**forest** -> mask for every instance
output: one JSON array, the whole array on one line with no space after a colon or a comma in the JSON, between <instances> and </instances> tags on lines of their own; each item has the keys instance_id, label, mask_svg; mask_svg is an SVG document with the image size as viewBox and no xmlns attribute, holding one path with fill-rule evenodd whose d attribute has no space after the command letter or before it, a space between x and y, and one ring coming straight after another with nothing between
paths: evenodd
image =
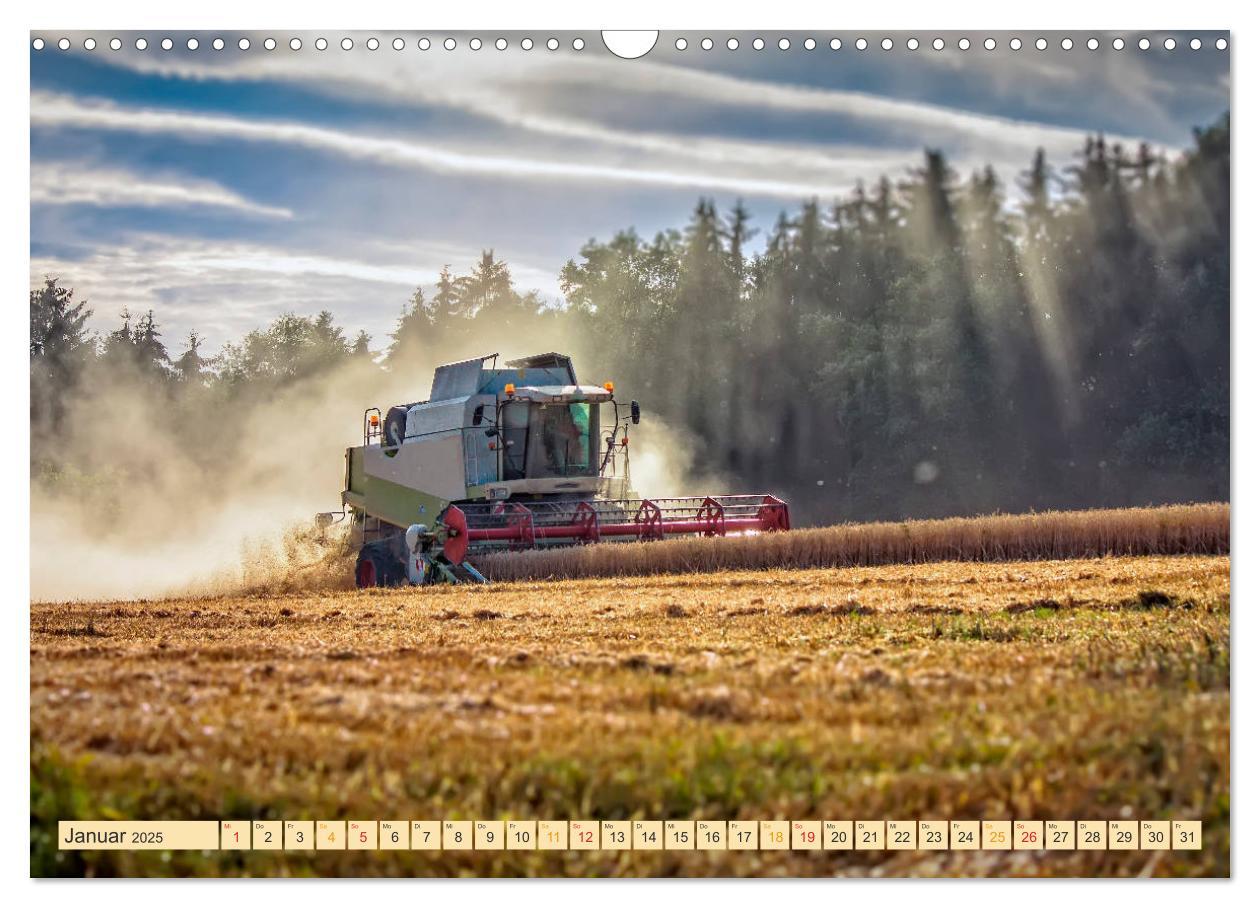
<instances>
[{"instance_id":1,"label":"forest","mask_svg":"<svg viewBox=\"0 0 1260 908\"><path fill-rule=\"evenodd\" d=\"M123 391L144 432L168 438L161 456L181 458L208 486L256 435L224 430L279 400L311 402L277 416L276 442L287 420L314 418L339 423L354 438L363 407L394 403L364 389L395 387L408 375L422 397L435 364L484 353L573 352L585 381L617 380L618 398L639 398L646 416L687 445L697 470L734 491L773 492L788 499L800 524L1229 499L1230 333L1230 127L1227 115L1194 133L1188 149L1174 160L1090 135L1073 161L1054 169L1037 150L1014 186L1002 186L991 168L959 175L940 151L926 150L918 167L857 188L846 199L806 201L771 224L754 224L742 203L723 210L702 197L680 227L645 238L631 228L585 244L560 271L563 300L549 300L514 284L509 264L488 251L466 271L450 269L405 301L394 332L377 343L328 312L287 314L210 354L195 332L175 343L163 336L160 312L124 313L113 332L90 331L92 305L74 293L74 273L49 275L30 290L31 467L33 484L55 496L99 496L116 510L152 475L152 461L121 446L96 399ZM339 449L301 455L339 463ZM332 396L330 384L356 393Z\"/></svg>"}]
</instances>

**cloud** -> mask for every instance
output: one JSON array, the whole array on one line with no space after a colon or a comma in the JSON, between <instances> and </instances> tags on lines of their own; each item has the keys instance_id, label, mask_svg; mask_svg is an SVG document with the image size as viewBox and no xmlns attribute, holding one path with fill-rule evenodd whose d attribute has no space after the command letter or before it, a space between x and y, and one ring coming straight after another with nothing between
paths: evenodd
<instances>
[{"instance_id":1,"label":"cloud","mask_svg":"<svg viewBox=\"0 0 1260 908\"><path fill-rule=\"evenodd\" d=\"M552 155L532 157L483 153L404 139L374 136L297 122L241 118L223 115L192 113L160 108L126 107L103 101L88 102L68 96L37 91L32 93L31 122L33 127L64 127L176 136L186 140L214 138L285 144L359 160L449 174L461 174L499 179L514 178L553 181L580 181L723 191L747 195L792 198L841 195L852 188L852 180L884 173L892 159L885 153L872 158L823 160L849 177L813 181L769 178L749 173L721 173L703 169L686 170L591 162Z\"/></svg>"},{"instance_id":2,"label":"cloud","mask_svg":"<svg viewBox=\"0 0 1260 908\"><path fill-rule=\"evenodd\" d=\"M381 53L367 66L358 54L320 56L314 61L304 54L242 54L156 57L150 54L123 54L108 61L139 71L198 80L278 80L302 84L324 93L414 106L439 105L538 134L596 142L615 148L664 153L697 163L755 162L767 165L821 164L828 156L824 146L724 139L615 126L606 121L621 106L644 100L647 106L686 103L703 110L726 106L754 119L787 112L851 122L882 137L881 148L920 149L924 144L995 162L1013 156L1024 162L1038 146L1054 157L1078 151L1083 130L844 89L816 88L646 60L632 64L599 56L460 55L458 77L452 75L453 59L440 54ZM1080 78L1079 67L1055 67L1037 78L1040 87L1062 93L1064 79ZM571 101L600 98L599 117L575 117ZM1116 135L1115 140L1135 144L1141 137ZM1109 80L1124 85L1123 73L1112 72ZM1019 73L1026 76L1032 69L1022 59ZM1008 70L1002 83L1016 81ZM868 148L860 153L868 157L878 152Z\"/></svg>"},{"instance_id":3,"label":"cloud","mask_svg":"<svg viewBox=\"0 0 1260 908\"><path fill-rule=\"evenodd\" d=\"M221 208L248 215L289 220L294 215L288 209L255 203L220 185L209 181L173 176L155 177L122 169L98 167L69 162L32 162L30 192L32 204L57 205L79 204L100 207L204 207Z\"/></svg>"}]
</instances>

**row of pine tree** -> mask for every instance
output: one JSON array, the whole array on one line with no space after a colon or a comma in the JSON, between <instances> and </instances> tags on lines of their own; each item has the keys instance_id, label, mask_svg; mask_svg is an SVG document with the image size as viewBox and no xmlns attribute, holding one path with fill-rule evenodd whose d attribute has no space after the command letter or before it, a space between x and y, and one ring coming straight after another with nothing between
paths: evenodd
<instances>
[{"instance_id":1,"label":"row of pine tree","mask_svg":"<svg viewBox=\"0 0 1260 908\"><path fill-rule=\"evenodd\" d=\"M586 244L561 272L562 303L516 289L507 264L487 252L466 275L444 269L434 287L414 292L383 351L363 332L350 340L331 314L285 315L207 358L195 331L178 357L168 354L152 311L101 337L87 331L90 309L54 276L31 291L32 455L37 471L64 429L67 401L123 379L171 408L240 407L266 389L291 388L341 372L415 374L420 398L433 365L506 347L519 352L573 351L587 379L617 377L619 396L632 397L694 447L696 464L734 489L778 492L792 498L798 518L813 522L1229 497L1230 141L1228 116L1195 134L1193 146L1175 162L1090 137L1073 165L1056 172L1039 152L1010 193L989 168L961 179L941 153L928 150L919 168L826 205L812 200L760 232L742 204L724 213L702 198L684 227L644 238L631 229Z\"/></svg>"}]
</instances>

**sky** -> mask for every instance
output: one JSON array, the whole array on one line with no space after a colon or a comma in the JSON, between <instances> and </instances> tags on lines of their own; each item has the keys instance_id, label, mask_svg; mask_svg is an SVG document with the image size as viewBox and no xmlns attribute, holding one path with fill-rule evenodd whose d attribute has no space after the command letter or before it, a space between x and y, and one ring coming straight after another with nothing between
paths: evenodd
<instances>
[{"instance_id":1,"label":"sky","mask_svg":"<svg viewBox=\"0 0 1260 908\"><path fill-rule=\"evenodd\" d=\"M1209 124L1230 108L1229 52L1214 45L1223 32L1126 34L1118 51L1111 33L994 33L995 49L984 49L985 33L942 33L943 49L932 49L933 34L891 33L893 50L880 49L883 34L662 32L648 55L622 60L606 49L598 33L36 32L45 46L31 49L31 282L56 275L94 310L93 329L111 331L124 307L135 313L153 309L174 357L194 328L212 352L287 311L306 315L330 308L350 336L364 328L380 350L416 286L430 287L444 265L462 274L489 248L508 263L518 287L560 301L559 271L584 243L632 226L643 236L684 224L701 195L726 209L742 198L765 236L777 215L812 197L830 203L881 176L903 180L929 147L942 149L962 177L990 163L1010 191L1039 146L1058 169L1071 166L1088 132L1175 156L1192 143L1192 128Z\"/></svg>"}]
</instances>

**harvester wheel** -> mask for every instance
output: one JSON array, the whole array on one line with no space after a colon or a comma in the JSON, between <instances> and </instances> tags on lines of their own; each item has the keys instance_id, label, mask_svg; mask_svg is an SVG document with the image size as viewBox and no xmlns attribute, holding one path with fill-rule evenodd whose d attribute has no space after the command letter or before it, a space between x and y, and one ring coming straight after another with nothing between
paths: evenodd
<instances>
[{"instance_id":1,"label":"harvester wheel","mask_svg":"<svg viewBox=\"0 0 1260 908\"><path fill-rule=\"evenodd\" d=\"M406 422L408 407L404 406L396 406L389 410L383 423L383 445L390 447L395 447L401 445L406 435Z\"/></svg>"},{"instance_id":2,"label":"harvester wheel","mask_svg":"<svg viewBox=\"0 0 1260 908\"><path fill-rule=\"evenodd\" d=\"M376 566L370 557L368 558L360 558L356 566L356 586L361 589L375 587L379 585L377 581L378 576Z\"/></svg>"},{"instance_id":3,"label":"harvester wheel","mask_svg":"<svg viewBox=\"0 0 1260 908\"><path fill-rule=\"evenodd\" d=\"M401 585L405 579L405 565L399 563L386 548L378 543L370 543L362 548L356 563L355 575L356 585L359 589L378 587L391 587Z\"/></svg>"}]
</instances>

